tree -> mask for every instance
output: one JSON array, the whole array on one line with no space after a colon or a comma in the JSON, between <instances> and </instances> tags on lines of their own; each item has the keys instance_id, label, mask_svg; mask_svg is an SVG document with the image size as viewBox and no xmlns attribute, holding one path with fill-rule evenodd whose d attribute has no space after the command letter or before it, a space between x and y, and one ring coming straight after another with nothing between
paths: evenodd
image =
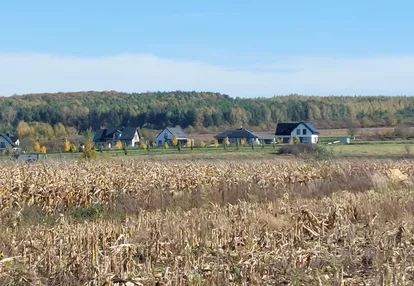
<instances>
[{"instance_id":1,"label":"tree","mask_svg":"<svg viewBox=\"0 0 414 286\"><path fill-rule=\"evenodd\" d=\"M173 146L177 146L178 142L178 140L176 136L174 135L171 140L171 142Z\"/></svg>"},{"instance_id":2,"label":"tree","mask_svg":"<svg viewBox=\"0 0 414 286\"><path fill-rule=\"evenodd\" d=\"M48 153L47 152L47 147L46 146L42 146L40 149L40 152L44 154Z\"/></svg>"},{"instance_id":3,"label":"tree","mask_svg":"<svg viewBox=\"0 0 414 286\"><path fill-rule=\"evenodd\" d=\"M55 137L60 138L66 136L66 131L65 127L62 123L58 123L53 126L54 132Z\"/></svg>"},{"instance_id":4,"label":"tree","mask_svg":"<svg viewBox=\"0 0 414 286\"><path fill-rule=\"evenodd\" d=\"M187 139L186 143L186 147L190 148L192 145L192 140L191 139Z\"/></svg>"},{"instance_id":5,"label":"tree","mask_svg":"<svg viewBox=\"0 0 414 286\"><path fill-rule=\"evenodd\" d=\"M24 138L28 137L32 135L32 129L29 125L29 124L24 121L20 121L17 126L17 131L19 138Z\"/></svg>"},{"instance_id":6,"label":"tree","mask_svg":"<svg viewBox=\"0 0 414 286\"><path fill-rule=\"evenodd\" d=\"M199 146L201 148L205 148L206 144L204 141L200 141Z\"/></svg>"},{"instance_id":7,"label":"tree","mask_svg":"<svg viewBox=\"0 0 414 286\"><path fill-rule=\"evenodd\" d=\"M300 142L300 138L296 136L293 138L293 144L299 144Z\"/></svg>"},{"instance_id":8,"label":"tree","mask_svg":"<svg viewBox=\"0 0 414 286\"><path fill-rule=\"evenodd\" d=\"M227 136L223 141L224 148L226 149L229 144L230 144L229 139Z\"/></svg>"},{"instance_id":9,"label":"tree","mask_svg":"<svg viewBox=\"0 0 414 286\"><path fill-rule=\"evenodd\" d=\"M77 149L76 145L72 144L71 143L70 150L73 154L74 153L78 150Z\"/></svg>"},{"instance_id":10,"label":"tree","mask_svg":"<svg viewBox=\"0 0 414 286\"><path fill-rule=\"evenodd\" d=\"M67 152L71 150L71 143L66 139L65 139L63 148L65 152Z\"/></svg>"},{"instance_id":11,"label":"tree","mask_svg":"<svg viewBox=\"0 0 414 286\"><path fill-rule=\"evenodd\" d=\"M35 142L34 142L33 146L33 150L36 152L40 152L41 151L41 147L39 142L37 141Z\"/></svg>"},{"instance_id":12,"label":"tree","mask_svg":"<svg viewBox=\"0 0 414 286\"><path fill-rule=\"evenodd\" d=\"M85 159L93 159L97 157L97 153L94 147L92 140L91 141L90 139L86 141L85 147L83 151L82 157Z\"/></svg>"},{"instance_id":13,"label":"tree","mask_svg":"<svg viewBox=\"0 0 414 286\"><path fill-rule=\"evenodd\" d=\"M240 142L240 144L243 148L246 144L246 139L241 139Z\"/></svg>"},{"instance_id":14,"label":"tree","mask_svg":"<svg viewBox=\"0 0 414 286\"><path fill-rule=\"evenodd\" d=\"M169 148L169 146L167 142L164 143L164 148L167 149Z\"/></svg>"},{"instance_id":15,"label":"tree","mask_svg":"<svg viewBox=\"0 0 414 286\"><path fill-rule=\"evenodd\" d=\"M218 140L216 139L215 138L213 146L216 148L220 147L219 146Z\"/></svg>"},{"instance_id":16,"label":"tree","mask_svg":"<svg viewBox=\"0 0 414 286\"><path fill-rule=\"evenodd\" d=\"M115 148L119 150L120 149L123 147L122 142L118 140L117 142L116 140L115 147Z\"/></svg>"},{"instance_id":17,"label":"tree","mask_svg":"<svg viewBox=\"0 0 414 286\"><path fill-rule=\"evenodd\" d=\"M348 135L352 137L356 135L358 131L358 125L356 121L352 119L348 119L346 122L347 126L347 129Z\"/></svg>"}]
</instances>

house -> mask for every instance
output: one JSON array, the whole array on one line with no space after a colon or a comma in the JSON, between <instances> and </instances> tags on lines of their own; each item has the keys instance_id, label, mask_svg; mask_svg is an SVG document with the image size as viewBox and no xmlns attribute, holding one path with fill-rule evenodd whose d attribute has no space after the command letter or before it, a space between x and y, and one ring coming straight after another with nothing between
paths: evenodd
<instances>
[{"instance_id":1,"label":"house","mask_svg":"<svg viewBox=\"0 0 414 286\"><path fill-rule=\"evenodd\" d=\"M290 123L277 123L275 135L277 138L281 138L283 143L288 143L290 139L293 139L294 137L298 137L301 143L318 143L318 137L319 133L316 128L307 122L294 122Z\"/></svg>"},{"instance_id":2,"label":"house","mask_svg":"<svg viewBox=\"0 0 414 286\"><path fill-rule=\"evenodd\" d=\"M244 128L241 128L233 130L228 130L220 133L213 137L218 141L219 145L223 143L225 138L228 138L230 144L236 144L236 142L241 140L242 139L246 140L246 143L250 145L253 144L258 144L260 143L259 138L260 140L259 136L249 130L248 130Z\"/></svg>"},{"instance_id":3,"label":"house","mask_svg":"<svg viewBox=\"0 0 414 286\"><path fill-rule=\"evenodd\" d=\"M264 143L265 144L272 144L276 142L275 136L274 134L264 133L256 133L259 137Z\"/></svg>"},{"instance_id":4,"label":"house","mask_svg":"<svg viewBox=\"0 0 414 286\"><path fill-rule=\"evenodd\" d=\"M121 143L127 147L135 147L139 143L140 139L139 133L137 127L110 127L108 128L96 130L94 136L93 140L96 146L106 148L110 148L114 147L117 141L121 141Z\"/></svg>"},{"instance_id":5,"label":"house","mask_svg":"<svg viewBox=\"0 0 414 286\"><path fill-rule=\"evenodd\" d=\"M266 144L271 144L275 141L275 136L270 134L262 133L255 133L247 129L243 128L239 128L239 129L232 130L228 130L220 133L213 137L219 142L217 143L222 144L225 138L228 137L229 139L229 143L232 144L236 144L236 142L241 140L242 139L246 140L246 143L250 145L253 144L261 144L262 139L263 140L265 145Z\"/></svg>"},{"instance_id":6,"label":"house","mask_svg":"<svg viewBox=\"0 0 414 286\"><path fill-rule=\"evenodd\" d=\"M7 134L1 133L0 134L0 151L4 151L8 149L13 149L17 148L19 144L19 140L13 141L17 138L10 138ZM17 141L17 145L16 143Z\"/></svg>"},{"instance_id":7,"label":"house","mask_svg":"<svg viewBox=\"0 0 414 286\"><path fill-rule=\"evenodd\" d=\"M171 147L173 137L175 136L179 143L184 147L186 143L189 138L183 131L180 127L167 127L161 131L155 138L157 146L163 146L166 141Z\"/></svg>"}]
</instances>

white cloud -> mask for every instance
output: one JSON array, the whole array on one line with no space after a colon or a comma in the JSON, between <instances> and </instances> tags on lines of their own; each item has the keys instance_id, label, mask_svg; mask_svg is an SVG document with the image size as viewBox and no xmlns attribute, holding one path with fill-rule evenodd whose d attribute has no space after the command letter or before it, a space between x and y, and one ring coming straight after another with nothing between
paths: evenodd
<instances>
[{"instance_id":1,"label":"white cloud","mask_svg":"<svg viewBox=\"0 0 414 286\"><path fill-rule=\"evenodd\" d=\"M398 57L363 59L290 58L263 65L240 68L218 66L200 62L168 59L142 54L130 54L104 57L88 58L41 54L32 54L0 53L0 95L46 92L98 90L112 90L132 92L183 90L212 91L243 97L268 96L293 93L316 95L336 95L373 94L394 95L399 94L414 95L414 57Z\"/></svg>"}]
</instances>

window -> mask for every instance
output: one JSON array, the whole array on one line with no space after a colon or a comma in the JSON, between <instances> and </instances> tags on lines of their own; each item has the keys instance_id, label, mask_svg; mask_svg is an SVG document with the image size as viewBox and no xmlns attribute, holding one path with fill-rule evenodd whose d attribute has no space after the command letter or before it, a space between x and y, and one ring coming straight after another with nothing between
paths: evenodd
<instances>
[{"instance_id":1,"label":"window","mask_svg":"<svg viewBox=\"0 0 414 286\"><path fill-rule=\"evenodd\" d=\"M0 147L1 149L5 149L6 147L5 142L0 142Z\"/></svg>"},{"instance_id":2,"label":"window","mask_svg":"<svg viewBox=\"0 0 414 286\"><path fill-rule=\"evenodd\" d=\"M296 129L296 135L300 135L300 129Z\"/></svg>"},{"instance_id":3,"label":"window","mask_svg":"<svg viewBox=\"0 0 414 286\"><path fill-rule=\"evenodd\" d=\"M307 129L303 129L303 135L307 135Z\"/></svg>"}]
</instances>

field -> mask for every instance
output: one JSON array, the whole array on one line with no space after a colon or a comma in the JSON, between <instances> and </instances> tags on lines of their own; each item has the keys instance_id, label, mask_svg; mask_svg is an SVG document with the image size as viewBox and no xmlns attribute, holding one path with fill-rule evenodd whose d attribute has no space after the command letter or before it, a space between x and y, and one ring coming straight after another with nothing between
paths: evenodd
<instances>
[{"instance_id":1,"label":"field","mask_svg":"<svg viewBox=\"0 0 414 286\"><path fill-rule=\"evenodd\" d=\"M3 231L0 235L0 285L119 285L123 282L129 285L356 285L363 282L367 285L412 285L414 281L414 193L413 189L414 161L360 159L327 161L314 161L290 160L277 157L256 159L250 158L171 160L165 157L147 159L122 157L121 159L103 159L89 162L74 160L64 162L50 161L46 164L0 164L1 178L0 212Z\"/></svg>"}]
</instances>

